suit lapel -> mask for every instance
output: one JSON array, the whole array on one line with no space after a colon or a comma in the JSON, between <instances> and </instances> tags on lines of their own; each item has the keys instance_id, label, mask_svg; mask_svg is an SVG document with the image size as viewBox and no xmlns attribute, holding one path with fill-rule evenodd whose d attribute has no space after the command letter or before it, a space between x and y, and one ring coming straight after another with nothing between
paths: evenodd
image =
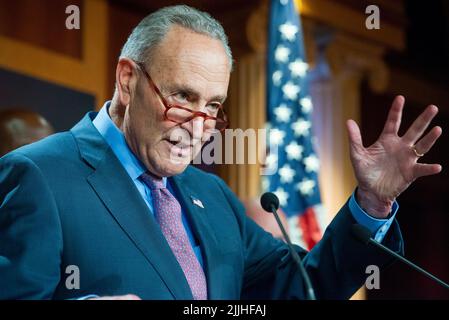
<instances>
[{"instance_id":1,"label":"suit lapel","mask_svg":"<svg viewBox=\"0 0 449 320\"><path fill-rule=\"evenodd\" d=\"M95 170L87 179L90 184L111 214L127 235L158 273L175 299L193 299L187 282L179 279L185 279L183 272L152 215L131 179L112 151L92 124L91 119L85 119L71 131L77 140L82 156Z\"/></svg>"},{"instance_id":2,"label":"suit lapel","mask_svg":"<svg viewBox=\"0 0 449 320\"><path fill-rule=\"evenodd\" d=\"M220 261L219 252L219 247L215 236L208 221L208 207L204 203L203 204L195 191L195 187L189 183L189 179L185 179L185 173L180 175L172 177L169 181L174 190L191 225L193 233L199 240L202 253L205 263L204 269L205 269L208 286L208 291L209 299L223 299L222 294L222 283L223 279L213 270L217 270L217 265ZM200 202L194 200L199 200Z\"/></svg>"}]
</instances>

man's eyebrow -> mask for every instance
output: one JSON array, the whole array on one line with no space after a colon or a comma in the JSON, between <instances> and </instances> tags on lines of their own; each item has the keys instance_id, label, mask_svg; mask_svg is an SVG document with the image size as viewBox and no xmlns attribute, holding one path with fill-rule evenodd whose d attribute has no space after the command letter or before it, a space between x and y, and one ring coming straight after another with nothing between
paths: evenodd
<instances>
[{"instance_id":1,"label":"man's eyebrow","mask_svg":"<svg viewBox=\"0 0 449 320\"><path fill-rule=\"evenodd\" d=\"M190 96L196 97L196 98L200 96L199 92L193 88L187 85L178 85L177 84L167 87L168 92L183 92L189 95ZM207 100L210 101L217 101L223 104L227 97L226 95L217 95Z\"/></svg>"}]
</instances>

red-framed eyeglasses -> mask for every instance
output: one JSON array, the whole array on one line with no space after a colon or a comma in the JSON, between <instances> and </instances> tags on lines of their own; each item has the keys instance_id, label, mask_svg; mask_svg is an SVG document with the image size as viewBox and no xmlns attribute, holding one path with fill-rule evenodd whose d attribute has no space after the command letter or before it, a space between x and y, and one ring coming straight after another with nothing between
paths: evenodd
<instances>
[{"instance_id":1,"label":"red-framed eyeglasses","mask_svg":"<svg viewBox=\"0 0 449 320\"><path fill-rule=\"evenodd\" d=\"M215 129L220 131L224 131L228 127L228 123L226 115L221 104L217 105L217 109L213 113L215 115L210 115L206 113L199 111L195 111L191 109L184 106L174 105L169 104L162 94L158 87L156 86L148 72L146 70L145 65L141 62L135 62L144 74L149 82L151 86L160 99L165 108L164 119L178 124L182 124L188 122L197 117L203 118L204 124L204 129Z\"/></svg>"}]
</instances>

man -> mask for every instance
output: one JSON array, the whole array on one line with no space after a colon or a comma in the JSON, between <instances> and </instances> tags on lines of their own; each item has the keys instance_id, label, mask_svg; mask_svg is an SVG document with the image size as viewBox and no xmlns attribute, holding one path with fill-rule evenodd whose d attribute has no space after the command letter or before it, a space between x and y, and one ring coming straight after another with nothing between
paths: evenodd
<instances>
[{"instance_id":1,"label":"man","mask_svg":"<svg viewBox=\"0 0 449 320\"><path fill-rule=\"evenodd\" d=\"M222 130L226 125L221 105L226 97L232 65L232 56L222 27L208 15L185 6L163 8L148 16L135 28L123 48L116 70L116 90L111 102L107 102L99 113L90 112L69 132L61 133L6 155L0 163L0 299L73 299L92 294L109 299L301 299L305 298L303 282L285 244L264 231L246 216L242 205L221 179L186 165L214 126ZM365 282L365 267L370 264L384 266L391 262L387 257L353 239L349 231L351 225L357 222L369 227L374 237L399 253L403 246L398 225L394 219L397 209L396 198L417 177L438 173L441 166L416 163L418 157L429 150L441 133L441 129L437 127L418 140L437 112L436 106L428 106L403 137L397 135L405 98L397 97L394 101L383 132L372 146L364 149L357 125L352 121L348 122L352 160L359 185L353 196L337 215L326 231L321 242L310 253L298 248L315 289L317 297L323 299L347 299ZM188 134L191 142L180 141L177 130ZM72 272L66 270L78 270L79 282L73 281Z\"/></svg>"},{"instance_id":2,"label":"man","mask_svg":"<svg viewBox=\"0 0 449 320\"><path fill-rule=\"evenodd\" d=\"M37 113L29 110L14 109L0 110L0 157L13 150L20 147L37 141L54 133L54 130L47 120Z\"/></svg>"}]
</instances>

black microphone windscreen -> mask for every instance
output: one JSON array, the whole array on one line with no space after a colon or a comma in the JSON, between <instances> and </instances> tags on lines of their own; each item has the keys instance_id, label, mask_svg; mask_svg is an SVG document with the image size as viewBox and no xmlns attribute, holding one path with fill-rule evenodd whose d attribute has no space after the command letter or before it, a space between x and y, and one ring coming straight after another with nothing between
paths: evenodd
<instances>
[{"instance_id":1,"label":"black microphone windscreen","mask_svg":"<svg viewBox=\"0 0 449 320\"><path fill-rule=\"evenodd\" d=\"M273 193L269 192L265 192L261 197L260 201L262 208L266 211L271 213L272 211L272 207L273 205L276 210L279 208L279 200L277 196Z\"/></svg>"},{"instance_id":2,"label":"black microphone windscreen","mask_svg":"<svg viewBox=\"0 0 449 320\"><path fill-rule=\"evenodd\" d=\"M371 239L371 233L369 229L359 224L353 224L351 227L351 231L352 233L357 239L366 244L368 244L370 239Z\"/></svg>"}]
</instances>

